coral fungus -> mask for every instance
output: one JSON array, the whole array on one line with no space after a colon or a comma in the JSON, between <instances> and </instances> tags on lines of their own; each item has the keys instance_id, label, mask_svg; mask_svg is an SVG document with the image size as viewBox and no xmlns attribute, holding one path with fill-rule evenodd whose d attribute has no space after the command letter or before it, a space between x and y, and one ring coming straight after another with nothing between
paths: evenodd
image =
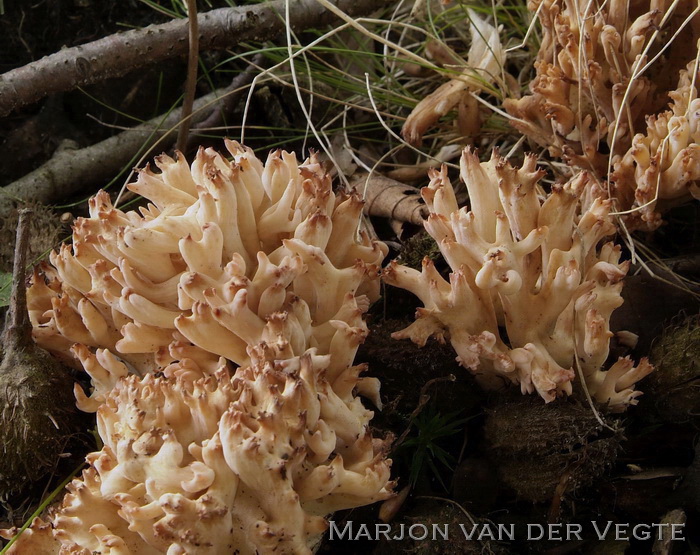
<instances>
[{"instance_id":1,"label":"coral fungus","mask_svg":"<svg viewBox=\"0 0 700 555\"><path fill-rule=\"evenodd\" d=\"M421 191L431 213L424 227L438 243L441 251L452 270L448 283L426 257L421 272L392 262L385 274L387 282L413 292L423 303L413 324L393 337L408 338L421 345L431 336L449 339L462 365L472 370L485 385L494 386L503 380L519 384L523 392L536 392L548 402L559 394L569 394L578 368L592 397L616 410L624 410L639 394L632 385L652 370L646 359L635 367L630 359L620 359L606 371L601 370L609 351L609 317L622 302L620 291L629 264L620 261L620 249L611 243L599 244L616 230L609 215L611 201L597 199L579 216L579 201L590 179L584 172L562 186L555 186L544 202L538 194L537 183L542 176L532 156L527 157L522 168L516 169L495 153L488 163L481 163L475 154L466 149L461 160L461 175L469 191L471 210L459 209L446 169L432 172L430 184Z\"/></svg>"},{"instance_id":2,"label":"coral fungus","mask_svg":"<svg viewBox=\"0 0 700 555\"><path fill-rule=\"evenodd\" d=\"M90 217L76 221L72 246L64 245L35 276L27 296L36 342L87 371L93 381L90 395L75 387L79 408L97 413L99 433L105 447L87 457L90 465L50 517L51 527L39 520L14 544L12 553L49 544L54 552L215 553L307 552L326 527L325 517L336 510L367 504L391 495L387 441L372 438L368 425L373 413L365 408L357 392L380 404L378 380L359 377L366 365L352 365L356 350L368 332L362 315L378 294L378 269L387 248L358 230L363 201L355 194L334 194L330 179L314 156L299 166L293 154L273 152L264 165L239 143L227 142L232 161L210 149L200 149L191 168L184 158L158 157L159 174L146 168L129 188L151 201L137 212L115 209L105 191L90 200Z\"/></svg>"},{"instance_id":3,"label":"coral fungus","mask_svg":"<svg viewBox=\"0 0 700 555\"><path fill-rule=\"evenodd\" d=\"M634 136L630 150L616 160L611 179L614 185L614 194L620 206L631 212L628 221L636 222L633 227L657 228L661 221L660 213L667 208L693 198L700 198L700 121L700 101L697 97L698 67L694 60L681 72L677 89L668 93L671 101L669 110L647 117L646 133L639 133Z\"/></svg>"},{"instance_id":4,"label":"coral fungus","mask_svg":"<svg viewBox=\"0 0 700 555\"><path fill-rule=\"evenodd\" d=\"M90 217L76 220L72 245L65 244L50 257L54 267L44 266L45 279L37 272L27 295L36 341L50 351L75 361L85 347L70 348L75 344L108 350L140 372L153 372L183 358L193 359L205 371L215 369L221 356L240 366L250 362L247 348L262 342L275 349L280 335L289 339L279 357L303 354L309 348L335 355L329 374L334 375L351 363L354 352L340 352L345 344L356 346L367 331L360 315L378 295L377 269L387 250L384 245L356 232L363 202L357 195L333 194L330 179L313 156L299 167L294 154L273 152L264 166L251 151L234 142L226 142L234 160L230 161L211 149L200 150L191 169L184 158L158 157L159 175L146 168L129 188L151 201L140 212L115 209L105 191L90 200ZM102 376L103 385L114 382L114 377Z\"/></svg>"},{"instance_id":5,"label":"coral fungus","mask_svg":"<svg viewBox=\"0 0 700 555\"><path fill-rule=\"evenodd\" d=\"M615 202L614 211L624 213L628 229L659 227L661 220L660 210L697 196L697 141L694 75L698 61L684 52L685 45L699 41L700 16L695 2L670 2L651 0L636 2L593 2L553 0L533 0L527 6L538 15L543 34L530 95L504 100L504 107L513 116L512 125L572 167L590 171L600 184L611 180L610 196ZM669 97L672 109L662 111Z\"/></svg>"},{"instance_id":6,"label":"coral fungus","mask_svg":"<svg viewBox=\"0 0 700 555\"><path fill-rule=\"evenodd\" d=\"M538 13L543 35L536 65L536 77L530 86L532 94L518 100L510 99L504 102L505 108L519 120L512 121L515 127L549 150L553 156L562 157L572 165L592 171L598 176L606 175L609 153L622 154L629 148L633 134L646 114L653 113L663 104L655 97L655 83L660 77L653 78L640 72L649 59L651 49L655 30L670 17L668 2L595 2L551 0L533 0L527 5L532 12ZM679 71L680 67L667 64L667 72ZM674 15L679 15L685 5L682 1Z\"/></svg>"},{"instance_id":7,"label":"coral fungus","mask_svg":"<svg viewBox=\"0 0 700 555\"><path fill-rule=\"evenodd\" d=\"M386 498L389 469L382 441L373 440L365 425L370 415L357 398L353 404L339 398L322 375L329 364L330 355L320 356L311 351L281 362L259 360L232 376L224 366L208 377L192 379L193 363L172 363L161 376L129 377L119 381L98 411L98 431L105 444L101 451L88 455L89 468L71 484L61 506L51 518L55 540L51 543L52 530L41 520L35 521L30 534L15 544L27 550L36 542L76 553L121 549L120 553L305 553L326 527L324 517L332 512Z\"/></svg>"}]
</instances>

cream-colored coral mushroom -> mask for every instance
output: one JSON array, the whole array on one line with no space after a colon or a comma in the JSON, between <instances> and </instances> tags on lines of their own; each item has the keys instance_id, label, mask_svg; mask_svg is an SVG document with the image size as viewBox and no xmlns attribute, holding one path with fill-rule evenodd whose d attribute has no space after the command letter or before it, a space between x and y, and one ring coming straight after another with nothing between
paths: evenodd
<instances>
[{"instance_id":1,"label":"cream-colored coral mushroom","mask_svg":"<svg viewBox=\"0 0 700 555\"><path fill-rule=\"evenodd\" d=\"M620 361L606 373L601 369L607 358L610 338L609 319L612 311L623 303L619 292L629 263L620 263L620 249L602 240L616 231L609 214L611 201L597 199L579 216L579 199L590 178L582 172L564 186L556 186L545 200L538 194L537 183L542 176L532 155L527 157L522 168L516 169L495 153L489 162L481 163L475 153L465 149L461 162L461 176L469 191L471 210L459 209L446 169L432 172L429 186L421 191L431 213L424 227L437 242L452 271L447 282L427 257L421 272L393 263L385 271L385 281L413 292L422 302L415 323L393 337L408 338L421 345L431 336L449 339L461 364L472 371L487 387L506 382L518 383L524 393L536 391L548 402L560 394L569 394L579 367L592 397L621 411L640 394L632 386L652 369L645 360L637 367Z\"/></svg>"},{"instance_id":2,"label":"cream-colored coral mushroom","mask_svg":"<svg viewBox=\"0 0 700 555\"><path fill-rule=\"evenodd\" d=\"M499 37L500 28L496 28L471 9L467 9L471 42L467 60L463 62L464 68L461 73L443 84L419 102L408 116L401 132L405 140L411 144L420 144L426 131L434 125L443 116L460 104L468 103L472 99L470 95L476 91L486 90L500 79L506 56ZM451 60L452 64L457 60Z\"/></svg>"},{"instance_id":3,"label":"cream-colored coral mushroom","mask_svg":"<svg viewBox=\"0 0 700 555\"><path fill-rule=\"evenodd\" d=\"M671 101L669 110L658 115L648 117L646 133L639 133L633 138L630 150L617 160L611 178L614 185L614 194L621 208L628 211L627 220L631 227L657 228L661 221L661 213L669 207L692 198L700 198L700 101L697 97L697 85L700 74L695 60L681 71L677 89L669 93Z\"/></svg>"},{"instance_id":4,"label":"cream-colored coral mushroom","mask_svg":"<svg viewBox=\"0 0 700 555\"><path fill-rule=\"evenodd\" d=\"M542 41L536 64L536 76L530 86L532 94L519 99L507 99L503 105L515 119L510 123L544 148L548 148L551 155L563 158L571 165L591 171L600 179L607 178L609 153L615 156L624 154L631 145L633 134L643 126L643 118L648 114L656 113L663 105L668 80L696 54L686 54L688 41L694 44L700 27L700 16L696 15L689 25L686 18L698 4L694 0L671 2L664 0L619 1L553 0L530 0L527 7L537 15L542 28ZM673 35L674 43L667 48L669 39L661 37ZM663 46L665 51L660 59L655 58ZM647 67L652 58L656 63ZM657 33L663 23L662 34Z\"/></svg>"},{"instance_id":5,"label":"cream-colored coral mushroom","mask_svg":"<svg viewBox=\"0 0 700 555\"><path fill-rule=\"evenodd\" d=\"M150 201L138 211L122 211L113 206L107 193L101 191L89 202L90 216L75 223L72 245L65 244L50 257L53 267L46 265L35 275L28 293L28 305L37 343L77 365L87 357L87 349L103 349L97 357L119 357L104 364L108 375L92 376L96 390L93 411L101 396L128 370L123 361L139 374L154 372L175 361L190 359L206 374L218 367L220 356L240 366L250 363L247 348L264 341L270 348L281 347L280 358L303 354L309 347L333 356L329 375L333 375L351 363L356 348L367 329L360 315L378 295L378 267L386 253L386 246L357 231L363 203L357 194L333 193L330 178L313 155L300 165L292 153L273 151L264 164L238 143L227 141L231 161L211 149L200 150L191 168L181 154L174 160L164 155L157 158L160 174L145 168L129 188ZM283 326L284 340L277 340Z\"/></svg>"},{"instance_id":6,"label":"cream-colored coral mushroom","mask_svg":"<svg viewBox=\"0 0 700 555\"><path fill-rule=\"evenodd\" d=\"M372 439L367 425L372 415L348 390L342 399L325 378L332 357L311 351L283 361L257 360L251 366L238 369L233 377L225 365L207 377L192 379L193 364L174 363L165 368L162 376L129 376L118 381L97 412L99 433L105 443L101 451L88 456L90 467L71 485L60 509L49 516L52 532L39 520L31 528L32 533L20 536L11 553L26 553L22 549L40 540L47 546L49 533L61 553L185 554L310 553L310 547L327 526L324 517L337 510L371 503L390 496L389 469L384 442ZM355 382L359 368L346 369L345 381Z\"/></svg>"},{"instance_id":7,"label":"cream-colored coral mushroom","mask_svg":"<svg viewBox=\"0 0 700 555\"><path fill-rule=\"evenodd\" d=\"M22 533L22 548L27 553L34 553L46 555L58 555L60 547L55 541L53 537L51 524L35 516L30 526ZM17 527L6 529L0 529L0 537L10 541L18 534L19 530ZM16 555L21 553L16 547L11 547L7 552Z\"/></svg>"},{"instance_id":8,"label":"cream-colored coral mushroom","mask_svg":"<svg viewBox=\"0 0 700 555\"><path fill-rule=\"evenodd\" d=\"M373 438L367 426L372 416L355 394L363 394L380 407L378 380L359 376L366 366L353 364L355 353L369 331L362 317L378 294L378 269L387 247L357 232L363 202L354 194L333 194L330 181L313 156L300 166L292 154L274 152L264 166L248 149L229 141L232 162L212 150L200 150L191 168L184 159L158 158L159 175L147 168L130 187L151 202L138 212L114 209L106 192L90 200L90 216L75 223L73 244L52 255L52 263L35 272L28 303L36 341L88 372L93 391L74 390L79 408L96 413L103 450L88 455L89 469L71 485L61 507L49 514L50 529L40 520L11 547L14 554L41 544L45 552L134 554L165 553L305 553L326 527L325 517L335 511L384 499L391 494L386 442Z\"/></svg>"}]
</instances>

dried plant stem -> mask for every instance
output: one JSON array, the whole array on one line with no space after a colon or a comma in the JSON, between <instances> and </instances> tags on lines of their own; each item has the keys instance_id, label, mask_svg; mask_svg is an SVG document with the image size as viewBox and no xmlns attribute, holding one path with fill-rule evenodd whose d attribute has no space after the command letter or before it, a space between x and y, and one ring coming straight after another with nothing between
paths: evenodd
<instances>
[{"instance_id":1,"label":"dried plant stem","mask_svg":"<svg viewBox=\"0 0 700 555\"><path fill-rule=\"evenodd\" d=\"M3 336L4 350L16 350L25 346L31 342L31 326L27 310L26 299L25 271L27 263L27 255L29 239L29 226L31 214L31 209L22 209L19 214L19 219L17 227L12 288L6 327Z\"/></svg>"},{"instance_id":2,"label":"dried plant stem","mask_svg":"<svg viewBox=\"0 0 700 555\"><path fill-rule=\"evenodd\" d=\"M231 116L235 110L244 93L249 87L260 70L267 65L268 61L263 53L257 53L248 63L246 70L234 77L226 90L226 94L220 98L220 102L217 103L205 119L191 126L192 133L189 133L186 148L188 149L195 144L198 135L197 130L204 130L219 127L225 124L226 117Z\"/></svg>"},{"instance_id":3,"label":"dried plant stem","mask_svg":"<svg viewBox=\"0 0 700 555\"><path fill-rule=\"evenodd\" d=\"M187 0L188 14L189 46L189 50L186 85L181 114L181 121L178 133L177 145L177 149L184 153L187 144L187 140L191 123L191 114L196 90L199 53L199 36L196 0Z\"/></svg>"},{"instance_id":4,"label":"dried plant stem","mask_svg":"<svg viewBox=\"0 0 700 555\"><path fill-rule=\"evenodd\" d=\"M180 114L171 114L167 118L159 117L94 145L75 151L61 151L41 167L0 190L0 219L6 218L19 202L32 201L50 203L67 198L115 176L128 164L134 165L136 153L146 150L158 141L170 140L171 128L177 125ZM200 49L211 48L213 44L228 46L261 34L268 40L287 27L281 16L285 0L247 7L247 18L255 19L261 28L254 32L250 22L241 20L239 8L216 10L199 15ZM52 82L52 65L30 65L17 71L12 78L19 84L16 91L9 83L10 72L0 77L0 116L4 113L5 94L19 95L15 100L23 105L63 86ZM289 25L296 30L322 25L334 20L335 16L321 7L313 0L297 0L290 5ZM392 3L392 0L337 0L337 5L349 13L368 13ZM195 126L208 116L210 112L198 111L203 107L233 95L234 91L221 89L197 100L190 123ZM71 60L84 50L66 49L54 55L67 62L60 67L70 73ZM104 40L82 46L95 53L110 48L110 41ZM109 74L103 66L101 77L120 75L122 60L120 56L116 69L110 65ZM30 85L44 91L31 99L21 92ZM220 36L215 41L207 34L215 31L228 35L225 43ZM155 62L166 58L164 52L157 51L148 59ZM129 43L128 32L108 39ZM148 44L146 37L137 34L137 47ZM163 26L152 26L142 31L159 32ZM168 35L164 30L158 39L168 43ZM129 69L135 69L144 61L140 58ZM220 21L218 27L211 20L220 20L228 17L228 21ZM66 88L77 86L80 82L72 81ZM171 49L178 41L170 37ZM20 79L20 73L27 76L27 83ZM266 10L264 18L259 12L264 6ZM227 104L222 104L221 110L225 112ZM93 75L91 82L100 80Z\"/></svg>"},{"instance_id":5,"label":"dried plant stem","mask_svg":"<svg viewBox=\"0 0 700 555\"><path fill-rule=\"evenodd\" d=\"M233 78L227 90L232 93L224 96L207 118L195 126L196 129L203 129L220 126L224 124L226 115L232 115L242 97L244 92L250 85L257 74L261 69L267 66L268 61L263 53L258 53L247 63L249 64L245 71Z\"/></svg>"}]
</instances>

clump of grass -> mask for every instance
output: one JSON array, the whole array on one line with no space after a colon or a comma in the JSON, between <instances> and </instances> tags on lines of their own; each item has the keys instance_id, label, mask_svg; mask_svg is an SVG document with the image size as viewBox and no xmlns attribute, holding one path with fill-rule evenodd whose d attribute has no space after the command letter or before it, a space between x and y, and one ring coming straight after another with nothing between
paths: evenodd
<instances>
[{"instance_id":1,"label":"clump of grass","mask_svg":"<svg viewBox=\"0 0 700 555\"><path fill-rule=\"evenodd\" d=\"M349 169L335 160L341 155L350 156L353 165L363 169L387 171L412 166L431 159L436 164L450 161L442 155L445 147L473 142L486 153L495 147L513 155L522 147L521 137L508 123L508 115L499 109L502 99L525 85L539 40L532 28L533 14L520 2L455 1L446 6L434 0L419 3L403 2L370 18L346 19L342 24L331 29L312 29L297 37L289 28L286 38L277 43L242 44L227 55L200 55L200 87L210 90L228 82L240 70L240 62L262 52L272 67L261 69L243 109L243 122L227 122L227 126L197 130L202 139L220 137L223 133L243 140L256 149L284 148L303 152L310 147L323 151L342 178ZM482 124L478 136L470 139L460 136L456 123L456 110L448 114L425 137L421 149L408 146L400 136L400 130L408 115L418 102L443 82L460 74L465 67L470 43L469 22L470 10L500 26L501 41L509 50L506 67L502 68L496 85L479 95ZM288 121L270 121L255 111L255 91L268 86L290 117ZM187 18L186 2L182 0L140 0L159 14L173 18ZM149 152L155 152L157 147L139 153L114 181L123 182L131 167L141 165ZM450 53L454 63L439 63L429 55L430 48ZM235 5L232 0L205 0L202 10Z\"/></svg>"},{"instance_id":2,"label":"clump of grass","mask_svg":"<svg viewBox=\"0 0 700 555\"><path fill-rule=\"evenodd\" d=\"M460 432L463 428L468 419L459 417L463 413L462 409L441 413L433 402L412 420L410 425L413 429L395 451L395 457L410 459L408 481L413 488L428 469L433 476L447 492L448 488L443 479L445 472L453 471L457 460L444 446L447 440Z\"/></svg>"}]
</instances>

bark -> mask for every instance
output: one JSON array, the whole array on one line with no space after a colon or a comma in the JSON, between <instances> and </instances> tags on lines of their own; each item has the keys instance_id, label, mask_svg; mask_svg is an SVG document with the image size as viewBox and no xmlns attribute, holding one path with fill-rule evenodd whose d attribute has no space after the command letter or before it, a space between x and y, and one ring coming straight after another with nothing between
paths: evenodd
<instances>
[{"instance_id":1,"label":"bark","mask_svg":"<svg viewBox=\"0 0 700 555\"><path fill-rule=\"evenodd\" d=\"M31 216L31 210L25 209L20 212L16 235L15 252L12 279L12 289L6 326L2 339L4 349L11 350L17 350L23 348L32 343L32 328L29 318L26 299L25 273L27 262L27 255L29 240L29 224Z\"/></svg>"},{"instance_id":2,"label":"bark","mask_svg":"<svg viewBox=\"0 0 700 555\"><path fill-rule=\"evenodd\" d=\"M119 173L141 148L149 148L158 140L165 136L163 150L167 149L176 138L177 128L169 132L180 120L180 113L176 109L165 119L161 116L88 147L81 149L61 149L46 163L36 170L0 190L0 219L6 218L18 203L30 201L49 204L65 199L101 182L105 182ZM210 109L197 110L225 94L227 89L220 89L200 98L194 104L194 112L191 118L193 124L203 120L210 115Z\"/></svg>"},{"instance_id":3,"label":"bark","mask_svg":"<svg viewBox=\"0 0 700 555\"><path fill-rule=\"evenodd\" d=\"M416 225L422 226L429 213L428 209L421 197L418 189L376 173L367 181L367 173L362 172L353 176L350 185L357 188L359 192L364 194L365 202L364 211L367 215L387 218Z\"/></svg>"},{"instance_id":4,"label":"bark","mask_svg":"<svg viewBox=\"0 0 700 555\"><path fill-rule=\"evenodd\" d=\"M22 67L7 72L0 77L0 117L51 94L95 83L108 78L120 77L138 68L176 57L188 55L188 23L185 18L162 24L115 34L93 42L63 50ZM217 9L198 15L200 51L229 48L243 41L265 41L273 38L285 29L283 14L286 0L276 0L257 5ZM290 0L290 26L296 31L337 21L336 17L313 0ZM366 14L389 4L394 0L336 0L335 5L349 15Z\"/></svg>"}]
</instances>

